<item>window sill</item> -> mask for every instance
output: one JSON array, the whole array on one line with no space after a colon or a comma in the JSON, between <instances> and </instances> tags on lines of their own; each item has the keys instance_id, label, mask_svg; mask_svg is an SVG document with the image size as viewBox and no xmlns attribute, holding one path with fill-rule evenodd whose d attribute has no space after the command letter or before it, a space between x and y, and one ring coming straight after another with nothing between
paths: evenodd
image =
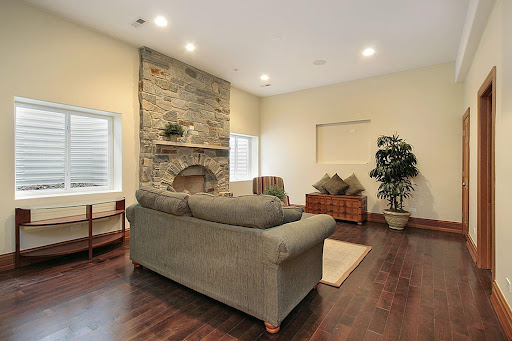
<instances>
[{"instance_id":1,"label":"window sill","mask_svg":"<svg viewBox=\"0 0 512 341\"><path fill-rule=\"evenodd\" d=\"M254 180L252 179L254 178L250 178L248 179L243 179L239 180L241 179L233 180L228 181L230 182L246 182Z\"/></svg>"},{"instance_id":2,"label":"window sill","mask_svg":"<svg viewBox=\"0 0 512 341\"><path fill-rule=\"evenodd\" d=\"M106 190L87 191L67 192L48 193L34 194L29 194L20 196L15 194L15 201L20 201L36 199L49 198L53 198L60 199L68 197L87 196L91 195L112 194L122 194L122 190L116 189L110 189Z\"/></svg>"}]
</instances>

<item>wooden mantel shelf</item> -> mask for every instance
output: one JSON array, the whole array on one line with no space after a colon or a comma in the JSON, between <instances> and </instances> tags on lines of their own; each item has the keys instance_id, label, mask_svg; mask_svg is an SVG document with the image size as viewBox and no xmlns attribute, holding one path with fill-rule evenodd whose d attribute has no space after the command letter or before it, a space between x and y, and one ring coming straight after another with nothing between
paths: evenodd
<instances>
[{"instance_id":1,"label":"wooden mantel shelf","mask_svg":"<svg viewBox=\"0 0 512 341\"><path fill-rule=\"evenodd\" d=\"M198 144L187 143L177 142L162 140L155 140L154 139L153 144L158 145L179 146L177 147L199 148L206 149L229 150L231 148L229 147L216 145Z\"/></svg>"}]
</instances>

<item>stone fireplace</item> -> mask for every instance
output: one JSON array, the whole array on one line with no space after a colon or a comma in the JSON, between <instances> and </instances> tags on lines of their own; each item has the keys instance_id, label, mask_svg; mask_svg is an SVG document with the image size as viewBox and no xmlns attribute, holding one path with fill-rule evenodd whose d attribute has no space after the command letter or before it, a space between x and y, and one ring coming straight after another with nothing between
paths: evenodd
<instances>
[{"instance_id":1,"label":"stone fireplace","mask_svg":"<svg viewBox=\"0 0 512 341\"><path fill-rule=\"evenodd\" d=\"M170 185L177 191L217 193L229 190L229 117L230 83L177 60L144 47L139 50L140 54L139 96L140 106L140 186L151 186L166 190ZM164 134L165 126L170 122L180 124L184 130L184 136L174 140Z\"/></svg>"}]
</instances>

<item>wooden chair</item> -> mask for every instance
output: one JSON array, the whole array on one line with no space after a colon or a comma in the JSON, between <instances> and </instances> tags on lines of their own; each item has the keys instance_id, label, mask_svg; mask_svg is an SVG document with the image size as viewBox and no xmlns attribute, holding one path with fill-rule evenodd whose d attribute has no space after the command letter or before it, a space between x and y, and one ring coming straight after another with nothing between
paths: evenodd
<instances>
[{"instance_id":1,"label":"wooden chair","mask_svg":"<svg viewBox=\"0 0 512 341\"><path fill-rule=\"evenodd\" d=\"M273 186L277 186L284 190L284 182L281 177L273 176L260 176L262 177L257 177L253 179L253 194L259 195L264 194L266 188ZM283 200L286 206L290 206L290 202L287 194Z\"/></svg>"}]
</instances>

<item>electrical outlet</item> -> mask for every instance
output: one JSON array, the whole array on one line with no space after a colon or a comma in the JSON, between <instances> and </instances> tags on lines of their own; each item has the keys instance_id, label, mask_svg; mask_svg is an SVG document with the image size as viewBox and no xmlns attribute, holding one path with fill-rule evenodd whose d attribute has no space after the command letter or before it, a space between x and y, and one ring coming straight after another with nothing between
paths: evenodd
<instances>
[{"instance_id":1,"label":"electrical outlet","mask_svg":"<svg viewBox=\"0 0 512 341\"><path fill-rule=\"evenodd\" d=\"M512 294L512 284L509 278L506 278L506 280L509 292L510 293Z\"/></svg>"},{"instance_id":2,"label":"electrical outlet","mask_svg":"<svg viewBox=\"0 0 512 341\"><path fill-rule=\"evenodd\" d=\"M81 226L79 225L74 225L76 226L71 226L70 231L77 231L81 230Z\"/></svg>"},{"instance_id":3,"label":"electrical outlet","mask_svg":"<svg viewBox=\"0 0 512 341\"><path fill-rule=\"evenodd\" d=\"M189 125L189 130L194 130L194 126L192 124L190 127Z\"/></svg>"},{"instance_id":4,"label":"electrical outlet","mask_svg":"<svg viewBox=\"0 0 512 341\"><path fill-rule=\"evenodd\" d=\"M415 212L418 210L415 208L411 207L410 210L410 212Z\"/></svg>"}]
</instances>

